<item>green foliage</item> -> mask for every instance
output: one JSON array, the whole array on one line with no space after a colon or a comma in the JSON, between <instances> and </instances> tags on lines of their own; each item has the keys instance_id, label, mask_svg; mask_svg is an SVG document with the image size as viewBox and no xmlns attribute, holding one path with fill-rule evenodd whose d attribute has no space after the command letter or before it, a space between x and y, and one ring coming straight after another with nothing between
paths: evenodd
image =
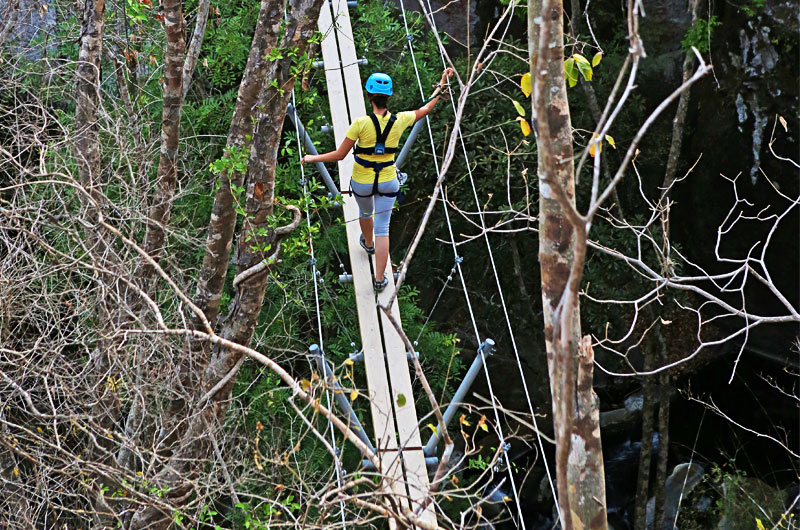
<instances>
[{"instance_id":1,"label":"green foliage","mask_svg":"<svg viewBox=\"0 0 800 530\"><path fill-rule=\"evenodd\" d=\"M745 0L745 2L741 5L739 7L748 17L752 17L756 15L759 10L766 4L766 0Z\"/></svg>"},{"instance_id":2,"label":"green foliage","mask_svg":"<svg viewBox=\"0 0 800 530\"><path fill-rule=\"evenodd\" d=\"M710 44L714 28L722 24L714 14L707 19L697 19L690 28L681 43L683 50L688 53L693 46L701 53L705 53L709 51Z\"/></svg>"}]
</instances>

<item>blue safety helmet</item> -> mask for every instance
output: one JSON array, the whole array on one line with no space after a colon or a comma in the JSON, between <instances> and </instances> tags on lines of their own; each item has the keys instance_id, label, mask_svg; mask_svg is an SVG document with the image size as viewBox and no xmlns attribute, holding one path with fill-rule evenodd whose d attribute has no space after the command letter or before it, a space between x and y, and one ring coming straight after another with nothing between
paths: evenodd
<instances>
[{"instance_id":1,"label":"blue safety helmet","mask_svg":"<svg viewBox=\"0 0 800 530\"><path fill-rule=\"evenodd\" d=\"M371 94L379 94L389 96L393 94L392 80L390 76L384 73L376 72L368 77L365 87L366 91Z\"/></svg>"}]
</instances>

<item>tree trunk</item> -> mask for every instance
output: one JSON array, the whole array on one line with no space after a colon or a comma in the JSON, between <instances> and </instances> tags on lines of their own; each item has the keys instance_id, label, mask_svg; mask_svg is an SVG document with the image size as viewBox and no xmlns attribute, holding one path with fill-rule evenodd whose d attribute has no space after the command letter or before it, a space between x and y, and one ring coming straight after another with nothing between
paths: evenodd
<instances>
[{"instance_id":1,"label":"tree trunk","mask_svg":"<svg viewBox=\"0 0 800 530\"><path fill-rule=\"evenodd\" d=\"M245 172L224 171L219 177L209 226L203 266L200 272L194 302L206 315L211 325L215 327L230 257L230 252L236 221L236 214L232 189L241 187L244 182ZM230 127L224 157L229 160L234 152L247 152L252 144L253 122L257 101L271 63L266 60L267 52L277 45L284 13L282 3L262 0L248 59L241 81ZM190 339L190 352L176 368L180 373L179 377L182 397L172 400L165 413L159 438L163 439L168 433L179 434L174 427L174 419L184 416L186 400L200 385L201 374L208 361L208 349L204 343ZM203 329L202 321L193 314L191 322L194 329ZM169 447L172 440L165 440L162 446Z\"/></svg>"},{"instance_id":2,"label":"tree trunk","mask_svg":"<svg viewBox=\"0 0 800 530\"><path fill-rule=\"evenodd\" d=\"M229 312L222 324L221 336L241 344L249 344L255 329L262 304L271 263L277 255L281 240L298 225L301 219L300 210L293 207L293 220L289 225L276 229L269 228L269 217L273 212L274 183L278 149L287 106L295 80L292 57L302 60L306 52L309 39L315 31L321 3L314 0L293 0L290 4L280 46L295 51L284 54L285 58L265 64L264 75L270 79L256 85L262 87L259 99L259 120L253 134L253 144L250 152L245 203L246 218L239 236L237 278L234 282L235 295ZM228 377L235 371L242 354L228 349L214 348L210 361L205 369L200 389L208 398L205 405L188 422L179 447L155 479L155 483L168 490L165 497L176 503L185 502L191 492L193 480L198 474L198 462L204 461L210 453L208 429L218 429L224 419L235 377ZM131 523L131 529L164 529L171 523L171 515L152 506L137 513ZM232 211L230 231L232 236L236 213ZM224 262L226 270L228 253L226 248ZM247 133L240 129L242 141ZM251 274L245 273L255 268L258 272ZM264 52L258 54L258 59L263 60ZM278 24L284 13L281 9ZM232 197L229 209L233 210ZM212 224L219 221L212 218Z\"/></svg>"},{"instance_id":3,"label":"tree trunk","mask_svg":"<svg viewBox=\"0 0 800 530\"><path fill-rule=\"evenodd\" d=\"M645 375L642 380L642 431L635 504L635 511L634 530L645 530L646 524L646 506L649 498L650 473L652 465L652 444L654 429L653 420L657 397L654 382L656 375ZM648 371L652 370L654 365L655 350L658 346L653 339L644 344L645 348L643 370Z\"/></svg>"},{"instance_id":4,"label":"tree trunk","mask_svg":"<svg viewBox=\"0 0 800 530\"><path fill-rule=\"evenodd\" d=\"M658 424L659 444L654 493L655 500L654 529L662 528L666 526L663 521L665 493L665 484L667 477L667 473L669 450L669 429L670 407L670 375L666 372L662 372L659 376L659 405ZM666 364L667 360L666 349L662 350L661 362ZM672 530L671 521L667 523Z\"/></svg>"},{"instance_id":5,"label":"tree trunk","mask_svg":"<svg viewBox=\"0 0 800 530\"><path fill-rule=\"evenodd\" d=\"M233 195L231 189L241 187L246 173L225 171L219 177L210 221L203 266L200 273L194 302L205 314L209 322L214 326L218 316L219 306L230 257L230 252L236 220ZM268 51L276 46L284 13L282 3L262 0L248 60L239 89L226 146L225 158L230 158L232 151L248 152L252 141L254 112L261 88L264 84L268 66L272 64L265 59ZM193 324L197 330L202 326L198 319L193 319Z\"/></svg>"},{"instance_id":6,"label":"tree trunk","mask_svg":"<svg viewBox=\"0 0 800 530\"><path fill-rule=\"evenodd\" d=\"M105 18L105 0L85 0L84 5L79 54L76 69L76 99L74 152L77 164L79 181L89 196L81 194L82 214L95 228L86 230L86 245L99 270L95 272L95 280L100 286L96 308L98 320L98 336L107 337L113 314L108 297L105 293L113 289L115 278L109 272L110 245L107 235L96 225L100 219L103 202L102 184L100 180L102 159L99 139L98 112L100 97L102 44ZM91 357L93 379L90 391L93 397L92 415L98 428L95 444L89 444L92 459L102 465L113 465L113 442L105 435L112 429L119 414L119 400L107 383L113 357L113 342L105 338L100 338ZM96 523L101 526L111 523L106 516L109 512L104 493L98 489L95 494ZM111 477L98 475L96 480L113 488L114 481Z\"/></svg>"},{"instance_id":7,"label":"tree trunk","mask_svg":"<svg viewBox=\"0 0 800 530\"><path fill-rule=\"evenodd\" d=\"M197 17L195 27L187 53L183 67L182 78L182 95L185 98L191 86L192 78L200 53L206 30L210 5L210 0L200 0L197 11Z\"/></svg>"},{"instance_id":8,"label":"tree trunk","mask_svg":"<svg viewBox=\"0 0 800 530\"><path fill-rule=\"evenodd\" d=\"M531 75L533 83L533 115L536 122L540 201L539 220L539 247L546 346L556 440L556 462L559 508L562 526L566 530L577 528L606 529L604 477L599 434L599 414L592 411L596 398L591 395L591 370L577 361L580 331L578 288L584 264L586 245L586 225L575 209L575 187L571 123L564 76L563 7L561 0L529 0L528 20Z\"/></svg>"},{"instance_id":9,"label":"tree trunk","mask_svg":"<svg viewBox=\"0 0 800 530\"><path fill-rule=\"evenodd\" d=\"M183 72L185 44L182 4L181 0L163 0L166 32L165 63L163 77L163 98L160 156L155 189L152 196L144 247L148 254L157 261L163 251L166 237L165 230L169 220L177 175L177 151L179 139L179 130L183 100ZM153 276L154 268L145 263L138 276L141 280L146 282Z\"/></svg>"}]
</instances>

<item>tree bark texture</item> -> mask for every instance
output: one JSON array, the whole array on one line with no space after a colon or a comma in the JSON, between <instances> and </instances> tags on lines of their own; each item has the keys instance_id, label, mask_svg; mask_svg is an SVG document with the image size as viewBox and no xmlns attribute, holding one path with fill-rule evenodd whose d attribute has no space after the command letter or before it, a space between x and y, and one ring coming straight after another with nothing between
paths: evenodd
<instances>
[{"instance_id":1,"label":"tree bark texture","mask_svg":"<svg viewBox=\"0 0 800 530\"><path fill-rule=\"evenodd\" d=\"M578 288L583 269L586 246L586 226L575 210L575 183L571 123L564 75L563 6L561 0L529 0L528 20L531 75L533 83L533 113L537 135L539 198L539 247L546 348L553 410L559 507L562 529L607 528L603 468L599 434L599 415L591 412L596 399L591 397L591 370L577 362L580 332Z\"/></svg>"},{"instance_id":2,"label":"tree bark texture","mask_svg":"<svg viewBox=\"0 0 800 530\"><path fill-rule=\"evenodd\" d=\"M287 49L283 59L264 64L262 82L254 85L242 83L240 97L244 88L261 88L258 104L258 121L254 131L248 166L245 202L246 218L238 239L237 276L254 267L260 267L259 272L237 283L230 311L223 321L220 336L246 346L250 342L261 310L270 267L262 267L265 259L268 264L277 256L281 240L299 224L301 217L299 209L293 208L293 220L289 225L275 229L269 227L269 218L273 211L275 174L278 150L287 107L295 81L293 57L300 61L307 51L308 41L315 31L321 3L314 0L293 0L288 8L286 24L281 35L280 46ZM188 422L179 447L155 479L156 483L169 490L165 497L179 504L190 495L194 476L212 448L209 442L208 429L218 429L224 419L235 377L228 378L226 383L216 388L236 368L242 353L225 348L214 348L210 360L203 373L202 395L210 394L203 408ZM132 529L166 528L171 523L171 516L155 507L148 507L137 513L130 524ZM233 124L230 139L243 146L247 130L244 119ZM233 215L229 216L231 238L236 218L231 196L229 208ZM227 270L230 241L224 250L224 265ZM257 61L264 61L264 51L257 53ZM284 11L279 8L278 26ZM220 221L212 216L212 225ZM257 102L252 101L247 110ZM219 205L215 204L215 214Z\"/></svg>"},{"instance_id":3,"label":"tree bark texture","mask_svg":"<svg viewBox=\"0 0 800 530\"><path fill-rule=\"evenodd\" d=\"M160 156L156 180L156 186L152 196L144 248L157 261L163 251L166 235L165 230L168 224L177 176L177 156L180 128L181 113L183 105L183 73L185 42L182 4L182 0L164 0L163 4L166 33L165 61L163 76L163 97ZM141 279L146 280L153 275L154 269L145 263L140 275Z\"/></svg>"}]
</instances>

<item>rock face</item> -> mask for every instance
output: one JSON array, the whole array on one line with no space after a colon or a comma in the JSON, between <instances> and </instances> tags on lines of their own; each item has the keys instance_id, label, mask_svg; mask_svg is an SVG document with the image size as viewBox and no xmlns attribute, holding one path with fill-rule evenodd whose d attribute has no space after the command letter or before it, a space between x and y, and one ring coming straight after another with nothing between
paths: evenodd
<instances>
[{"instance_id":1,"label":"rock face","mask_svg":"<svg viewBox=\"0 0 800 530\"><path fill-rule=\"evenodd\" d=\"M4 25L9 22L13 24L6 43L18 54L24 54L30 59L34 60L42 57L47 49L48 53L55 50L55 40L49 38L56 26L56 19L55 8L46 0L0 0L0 33Z\"/></svg>"},{"instance_id":2,"label":"rock face","mask_svg":"<svg viewBox=\"0 0 800 530\"><path fill-rule=\"evenodd\" d=\"M704 475L704 469L699 463L683 463L675 466L671 475L667 478L665 486L664 515L663 525L654 524L654 513L655 499L651 498L647 505L646 524L647 529L655 529L672 530L677 517L680 502L700 483Z\"/></svg>"}]
</instances>

